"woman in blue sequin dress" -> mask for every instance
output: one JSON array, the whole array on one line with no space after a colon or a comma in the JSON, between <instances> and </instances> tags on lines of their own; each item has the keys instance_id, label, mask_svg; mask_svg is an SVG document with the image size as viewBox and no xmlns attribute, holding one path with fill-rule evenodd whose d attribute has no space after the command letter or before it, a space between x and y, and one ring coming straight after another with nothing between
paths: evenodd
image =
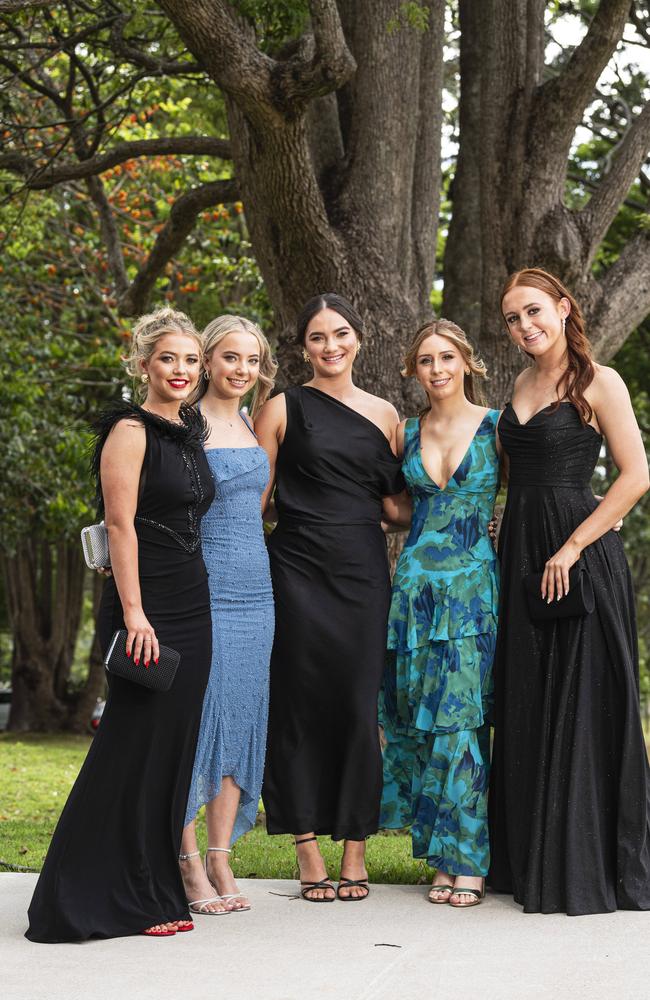
<instances>
[{"instance_id":1,"label":"woman in blue sequin dress","mask_svg":"<svg viewBox=\"0 0 650 1000\"><path fill-rule=\"evenodd\" d=\"M500 481L496 434L499 412L477 405L476 377L485 375L462 331L449 321L441 320L421 327L407 355L404 374L415 376L427 394L429 404L420 416L401 423L398 443L413 509L410 532L397 565L393 583L388 632L388 650L381 709L386 744L384 754L384 785L380 825L385 828L412 827L413 856L423 858L438 871L429 898L431 902L470 907L480 901L489 865L487 806L492 673L497 621L498 575L496 555L487 531Z\"/></svg>"},{"instance_id":2,"label":"woman in blue sequin dress","mask_svg":"<svg viewBox=\"0 0 650 1000\"><path fill-rule=\"evenodd\" d=\"M204 332L205 374L199 407L211 430L205 452L215 481L216 495L202 526L202 547L209 580L213 648L211 670L204 701L180 859L190 909L196 913L222 914L250 908L248 900L239 893L229 863L230 846L255 823L264 767L268 706L269 664L274 628L273 594L261 515L261 497L270 477L266 452L258 445L249 419L239 411L242 397L254 389L253 416L271 390L275 368L266 339L255 325L237 316L223 316L211 322ZM205 804L209 848L203 868L196 842L195 817Z\"/></svg>"}]
</instances>

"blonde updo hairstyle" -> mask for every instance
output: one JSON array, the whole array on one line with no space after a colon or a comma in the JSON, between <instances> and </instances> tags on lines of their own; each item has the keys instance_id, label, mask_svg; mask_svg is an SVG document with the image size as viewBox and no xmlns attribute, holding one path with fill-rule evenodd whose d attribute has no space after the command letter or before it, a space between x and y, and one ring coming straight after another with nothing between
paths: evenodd
<instances>
[{"instance_id":1,"label":"blonde updo hairstyle","mask_svg":"<svg viewBox=\"0 0 650 1000\"><path fill-rule=\"evenodd\" d=\"M415 377L418 353L423 342L433 335L439 335L450 341L460 351L465 367L470 370L464 375L464 390L466 398L472 403L485 406L484 398L480 382L488 378L485 362L478 356L463 330L451 321L442 318L437 320L428 321L419 328L404 357L404 366L401 371L402 377ZM419 412L420 417L429 411L430 405L427 398L427 405Z\"/></svg>"},{"instance_id":2,"label":"blonde updo hairstyle","mask_svg":"<svg viewBox=\"0 0 650 1000\"><path fill-rule=\"evenodd\" d=\"M202 358L202 347L201 338L193 323L185 313L166 307L162 307L137 319L132 331L130 353L122 359L128 374L137 381L136 394L144 398L148 388L139 381L143 373L142 363L148 361L154 352L156 343L166 334L178 333L190 336L196 341L198 354Z\"/></svg>"},{"instance_id":3,"label":"blonde updo hairstyle","mask_svg":"<svg viewBox=\"0 0 650 1000\"><path fill-rule=\"evenodd\" d=\"M216 346L230 333L245 333L253 335L259 344L259 369L258 378L253 389L249 410L252 420L269 397L274 385L278 365L273 359L269 342L261 330L256 324L244 317L228 314L224 314L210 321L202 332L203 357L209 360ZM205 378L201 378L192 401L196 402L207 392L208 384Z\"/></svg>"}]
</instances>

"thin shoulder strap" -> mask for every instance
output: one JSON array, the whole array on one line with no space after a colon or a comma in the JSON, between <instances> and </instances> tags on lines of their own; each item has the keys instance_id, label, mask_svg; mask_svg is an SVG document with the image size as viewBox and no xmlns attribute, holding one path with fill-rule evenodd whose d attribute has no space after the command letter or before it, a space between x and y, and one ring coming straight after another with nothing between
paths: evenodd
<instances>
[{"instance_id":1,"label":"thin shoulder strap","mask_svg":"<svg viewBox=\"0 0 650 1000\"><path fill-rule=\"evenodd\" d=\"M239 415L249 430L257 440L257 436L255 432L251 421L246 413L242 411L239 411Z\"/></svg>"}]
</instances>

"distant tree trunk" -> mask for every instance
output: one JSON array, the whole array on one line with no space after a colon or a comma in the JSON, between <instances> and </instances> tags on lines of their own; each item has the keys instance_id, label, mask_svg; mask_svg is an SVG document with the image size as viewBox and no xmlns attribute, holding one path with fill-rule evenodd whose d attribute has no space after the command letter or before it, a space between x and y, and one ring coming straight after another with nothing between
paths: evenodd
<instances>
[{"instance_id":1,"label":"distant tree trunk","mask_svg":"<svg viewBox=\"0 0 650 1000\"><path fill-rule=\"evenodd\" d=\"M461 324L478 343L491 371L490 394L494 405L507 400L514 374L521 368L521 361L505 333L498 300L499 291L509 273L526 266L542 266L558 274L577 297L585 313L590 337L600 360L607 361L650 309L650 233L640 228L616 263L597 280L592 273L594 258L610 223L644 162L650 143L650 105L639 115L616 150L610 170L582 211L570 211L563 202L570 145L599 77L622 36L630 7L629 0L601 0L585 37L559 74L544 81L544 0L459 0L461 47L460 147L456 173L452 186L453 214L446 247L443 313Z\"/></svg>"},{"instance_id":2,"label":"distant tree trunk","mask_svg":"<svg viewBox=\"0 0 650 1000\"><path fill-rule=\"evenodd\" d=\"M70 705L66 729L78 732L85 732L88 728L93 709L98 699L104 694L105 686L105 673L102 654L97 633L95 629L88 660L88 674L85 682ZM93 598L92 607L93 622L97 620L100 600L104 585L104 578L97 573L92 573Z\"/></svg>"},{"instance_id":3,"label":"distant tree trunk","mask_svg":"<svg viewBox=\"0 0 650 1000\"><path fill-rule=\"evenodd\" d=\"M0 556L2 566L9 619L13 637L12 666L12 702L8 728L13 731L47 731L70 728L81 730L87 729L90 712L83 716L101 688L101 674L98 680L96 667L84 686L82 694L72 695L67 688L81 619L84 581L86 570L79 544L74 539L53 545L34 537L22 542L14 554Z\"/></svg>"}]
</instances>

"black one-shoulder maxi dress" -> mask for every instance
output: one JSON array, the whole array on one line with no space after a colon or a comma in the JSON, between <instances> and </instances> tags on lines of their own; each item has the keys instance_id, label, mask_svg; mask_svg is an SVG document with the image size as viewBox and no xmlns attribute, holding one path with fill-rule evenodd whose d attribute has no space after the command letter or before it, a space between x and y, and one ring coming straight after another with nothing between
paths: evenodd
<instances>
[{"instance_id":1,"label":"black one-shoulder maxi dress","mask_svg":"<svg viewBox=\"0 0 650 1000\"><path fill-rule=\"evenodd\" d=\"M385 537L381 528L382 496L399 493L404 487L400 464L382 431L364 416L314 387L295 387L286 391L287 429L277 459L276 496L279 522L270 539L269 550L276 611L276 631L271 661L269 727L263 793L268 833L328 833L335 839L361 840L377 831L382 783L382 763L378 732L377 702L385 656L390 580Z\"/></svg>"},{"instance_id":2,"label":"black one-shoulder maxi dress","mask_svg":"<svg viewBox=\"0 0 650 1000\"><path fill-rule=\"evenodd\" d=\"M161 643L182 654L171 690L157 693L117 676L109 676L109 692L101 723L55 830L29 910L28 939L39 942L59 942L130 935L160 923L190 918L177 860L182 832L203 700L211 663L211 629L207 575L200 550L199 522L214 497L214 485L202 446L204 426L198 413L182 407L183 425L175 424L125 402L104 417L96 454L97 469L102 446L113 424L126 417L142 421L146 431L146 445L135 524L138 541L139 575L143 608ZM115 630L124 627L122 608L113 578L105 582L98 621L100 641L104 653Z\"/></svg>"}]
</instances>

